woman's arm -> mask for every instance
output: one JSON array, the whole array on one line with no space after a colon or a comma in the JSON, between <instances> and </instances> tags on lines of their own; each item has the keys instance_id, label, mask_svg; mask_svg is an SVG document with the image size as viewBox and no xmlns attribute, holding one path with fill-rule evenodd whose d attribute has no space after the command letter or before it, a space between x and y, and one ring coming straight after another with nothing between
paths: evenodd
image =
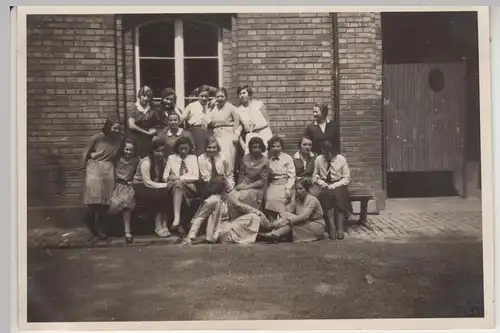
<instances>
[{"instance_id":1,"label":"woman's arm","mask_svg":"<svg viewBox=\"0 0 500 333\"><path fill-rule=\"evenodd\" d=\"M264 117L265 118L269 129L271 130L271 126L269 116L267 112L267 111L266 107L264 103L262 103L261 110L261 112Z\"/></svg>"},{"instance_id":2,"label":"woman's arm","mask_svg":"<svg viewBox=\"0 0 500 333\"><path fill-rule=\"evenodd\" d=\"M90 157L90 155L93 150L98 138L100 135L98 134L93 136L92 136L88 143L85 147L83 151L81 160L80 169L85 169L87 162Z\"/></svg>"},{"instance_id":3,"label":"woman's arm","mask_svg":"<svg viewBox=\"0 0 500 333\"><path fill-rule=\"evenodd\" d=\"M320 186L320 187L324 187L328 184L324 181L320 179L319 172L319 167L320 159L319 157L315 159L314 165L314 169L312 177L313 184L314 183Z\"/></svg>"},{"instance_id":4,"label":"woman's arm","mask_svg":"<svg viewBox=\"0 0 500 333\"><path fill-rule=\"evenodd\" d=\"M146 187L159 189L160 188L164 188L168 185L165 183L160 183L156 182L151 179L150 166L151 168L150 160L148 159L144 159L140 165L142 177L143 182Z\"/></svg>"},{"instance_id":5,"label":"woman's arm","mask_svg":"<svg viewBox=\"0 0 500 333\"><path fill-rule=\"evenodd\" d=\"M291 225L296 225L304 222L311 219L311 216L316 210L318 208L319 202L318 200L310 199L306 202L306 206L304 210L298 215L288 215L286 218L289 220Z\"/></svg>"},{"instance_id":6,"label":"woman's arm","mask_svg":"<svg viewBox=\"0 0 500 333\"><path fill-rule=\"evenodd\" d=\"M291 191L295 183L296 175L295 165L292 157L288 155L287 158L288 163L289 165L287 169L287 182L286 186L287 190Z\"/></svg>"},{"instance_id":7,"label":"woman's arm","mask_svg":"<svg viewBox=\"0 0 500 333\"><path fill-rule=\"evenodd\" d=\"M343 163L341 167L341 173L342 177L341 180L336 183L336 186L340 186L347 185L350 183L350 171L346 160L343 157Z\"/></svg>"},{"instance_id":8,"label":"woman's arm","mask_svg":"<svg viewBox=\"0 0 500 333\"><path fill-rule=\"evenodd\" d=\"M195 238L198 234L199 230L203 224L215 210L217 203L217 199L216 201L214 197L210 197L204 201L194 216L191 221L191 227L188 234L187 238L191 240Z\"/></svg>"},{"instance_id":9,"label":"woman's arm","mask_svg":"<svg viewBox=\"0 0 500 333\"><path fill-rule=\"evenodd\" d=\"M153 129L151 129L148 131L145 130L136 125L135 120L133 117L129 117L128 120L128 125L131 130L147 135L152 135L156 133L157 132Z\"/></svg>"},{"instance_id":10,"label":"woman's arm","mask_svg":"<svg viewBox=\"0 0 500 333\"><path fill-rule=\"evenodd\" d=\"M234 106L231 111L231 113L233 120L233 134L234 132L233 142L237 142L239 141L239 137L241 133L241 129L240 118L239 114L236 108Z\"/></svg>"}]
</instances>

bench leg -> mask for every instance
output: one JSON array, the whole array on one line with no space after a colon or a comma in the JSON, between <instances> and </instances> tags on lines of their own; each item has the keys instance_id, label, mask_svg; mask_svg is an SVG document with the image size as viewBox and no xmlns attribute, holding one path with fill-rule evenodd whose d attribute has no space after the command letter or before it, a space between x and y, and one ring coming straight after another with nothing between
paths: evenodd
<instances>
[{"instance_id":1,"label":"bench leg","mask_svg":"<svg viewBox=\"0 0 500 333\"><path fill-rule=\"evenodd\" d=\"M367 222L367 216L368 200L364 199L360 201L360 211L358 223L361 225L362 225L366 226Z\"/></svg>"}]
</instances>

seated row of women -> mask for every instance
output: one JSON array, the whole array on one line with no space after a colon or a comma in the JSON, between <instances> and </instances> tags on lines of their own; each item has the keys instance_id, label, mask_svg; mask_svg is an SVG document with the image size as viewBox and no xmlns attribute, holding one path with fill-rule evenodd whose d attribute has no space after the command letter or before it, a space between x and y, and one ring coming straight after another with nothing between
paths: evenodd
<instances>
[{"instance_id":1,"label":"seated row of women","mask_svg":"<svg viewBox=\"0 0 500 333\"><path fill-rule=\"evenodd\" d=\"M283 152L283 139L272 136L266 147L261 137L253 137L248 141L249 152L241 160L238 181L235 181L233 170L221 150L218 140L213 136L209 137L205 145L205 152L199 156L193 155L194 145L187 132L171 141L173 135L159 136L153 141L148 155L141 159L136 156L136 142L129 138L123 139L120 133L120 123L108 118L101 133L93 137L84 153L82 168L86 170L84 201L90 210L88 225L93 237L103 239L107 237L106 226L108 214L122 214L125 228L125 240L129 243L133 241L130 227L131 213L135 208L154 214L155 232L159 237L167 237L174 233L185 235L184 243L189 244L197 235L202 225L206 224L206 241L213 242L247 243L256 241L257 236L268 240L277 241L289 237L296 242L310 241L321 239L326 228L331 238L343 239L343 223L350 215L350 206L347 189L350 179L349 169L345 158L326 140L322 145L319 157L312 152L312 140L305 136L300 139L299 148L293 157ZM181 224L181 210L195 210L193 200L201 197L201 204L191 220ZM179 116L172 116L170 131L175 131L175 120ZM336 212L332 221L326 212L333 208Z\"/></svg>"}]
</instances>

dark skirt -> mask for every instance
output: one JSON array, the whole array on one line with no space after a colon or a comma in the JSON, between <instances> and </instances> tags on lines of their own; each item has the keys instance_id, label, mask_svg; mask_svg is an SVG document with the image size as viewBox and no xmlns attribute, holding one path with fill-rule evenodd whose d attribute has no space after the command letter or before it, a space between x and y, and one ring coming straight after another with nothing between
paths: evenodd
<instances>
[{"instance_id":1,"label":"dark skirt","mask_svg":"<svg viewBox=\"0 0 500 333\"><path fill-rule=\"evenodd\" d=\"M195 148L194 155L199 156L205 152L207 140L209 136L209 130L200 126L190 126L189 130L193 137L194 141L196 147Z\"/></svg>"},{"instance_id":2,"label":"dark skirt","mask_svg":"<svg viewBox=\"0 0 500 333\"><path fill-rule=\"evenodd\" d=\"M161 188L159 189L146 187L143 183L134 185L135 194L136 202L137 202L136 206L142 210L153 213L166 212L168 208L168 188Z\"/></svg>"},{"instance_id":3,"label":"dark skirt","mask_svg":"<svg viewBox=\"0 0 500 333\"><path fill-rule=\"evenodd\" d=\"M115 186L115 172L114 165L110 162L96 161L91 159L87 162L83 196L83 204L94 204L109 205Z\"/></svg>"},{"instance_id":4,"label":"dark skirt","mask_svg":"<svg viewBox=\"0 0 500 333\"><path fill-rule=\"evenodd\" d=\"M173 192L175 189L179 189L182 191L184 200L186 204L190 205L192 201L196 196L197 192L197 186L193 183L189 183L189 184L182 182L175 181L171 181L167 183L167 192L169 195L169 202L172 202L172 198Z\"/></svg>"},{"instance_id":5,"label":"dark skirt","mask_svg":"<svg viewBox=\"0 0 500 333\"><path fill-rule=\"evenodd\" d=\"M310 190L310 194L316 197L320 201L322 208L325 213L325 216L330 209L337 209L341 212L347 217L350 215L351 209L351 205L349 199L348 185L338 187L333 190L320 188L316 183Z\"/></svg>"}]
</instances>

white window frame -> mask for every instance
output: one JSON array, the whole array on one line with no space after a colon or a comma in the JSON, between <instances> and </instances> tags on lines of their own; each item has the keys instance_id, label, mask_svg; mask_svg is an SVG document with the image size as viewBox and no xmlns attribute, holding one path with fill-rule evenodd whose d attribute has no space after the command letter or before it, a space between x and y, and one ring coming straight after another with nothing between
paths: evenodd
<instances>
[{"instance_id":1,"label":"white window frame","mask_svg":"<svg viewBox=\"0 0 500 333\"><path fill-rule=\"evenodd\" d=\"M175 82L175 87L171 87L176 91L177 97L177 106L183 110L185 107L185 99L191 99L196 100L196 97L188 98L185 91L184 66L184 60L189 59L218 59L218 83L219 87L223 87L223 37L222 35L223 29L219 27L217 28L218 34L217 56L194 56L188 57L184 56L184 45L183 30L184 20L179 18L174 20L174 33L175 37L174 42L174 57L139 57L139 40L140 36L139 31L140 27L154 22L145 23L137 26L134 31L135 36L134 40L135 84L137 92L140 88L140 59L167 59L174 60ZM159 96L154 99L156 100L160 100Z\"/></svg>"}]
</instances>

